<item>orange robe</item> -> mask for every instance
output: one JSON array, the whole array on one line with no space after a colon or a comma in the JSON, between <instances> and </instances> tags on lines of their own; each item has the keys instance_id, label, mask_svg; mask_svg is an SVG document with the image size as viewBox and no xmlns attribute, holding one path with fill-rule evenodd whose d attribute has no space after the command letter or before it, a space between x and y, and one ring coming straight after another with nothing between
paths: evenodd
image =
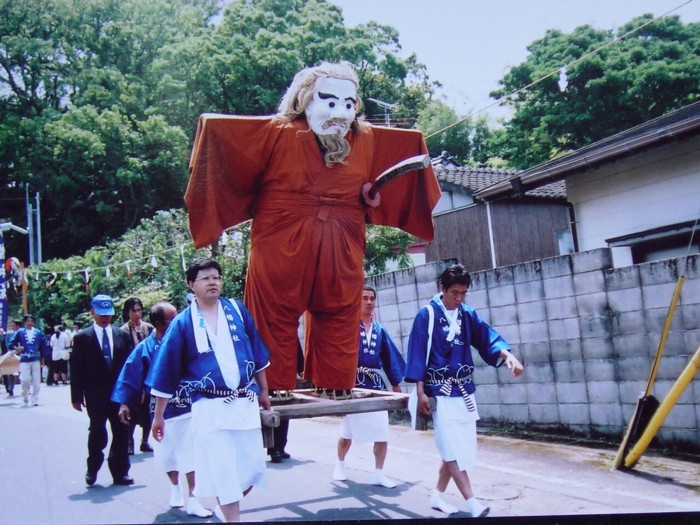
<instances>
[{"instance_id":1,"label":"orange robe","mask_svg":"<svg viewBox=\"0 0 700 525\"><path fill-rule=\"evenodd\" d=\"M201 247L216 241L225 229L252 218L251 247L244 299L271 354L267 377L270 389L294 389L296 384L297 335L299 317L306 312L305 377L321 388L350 389L354 386L357 361L359 315L364 277L365 223L395 226L426 240L433 239L432 211L441 194L432 167L399 177L381 189L381 206L369 209L362 203L361 188L365 182L371 182L387 168L406 158L427 152L422 136L418 131L369 126L369 130L347 134L352 150L344 165L326 167L314 134L303 119L287 122L267 117L244 117L208 114L200 117L190 165L191 175L185 198L189 214L190 229L196 246Z\"/></svg>"}]
</instances>

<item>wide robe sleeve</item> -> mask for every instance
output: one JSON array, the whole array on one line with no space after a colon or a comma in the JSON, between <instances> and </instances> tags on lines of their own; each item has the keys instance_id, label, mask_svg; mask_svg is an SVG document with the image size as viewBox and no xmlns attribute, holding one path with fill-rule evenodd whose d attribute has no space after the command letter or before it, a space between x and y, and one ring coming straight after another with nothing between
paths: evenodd
<instances>
[{"instance_id":1,"label":"wide robe sleeve","mask_svg":"<svg viewBox=\"0 0 700 525\"><path fill-rule=\"evenodd\" d=\"M403 379L406 366L406 363L398 349L383 326L377 325L381 335L381 345L380 356L383 368L391 385L399 385Z\"/></svg>"},{"instance_id":2,"label":"wide robe sleeve","mask_svg":"<svg viewBox=\"0 0 700 525\"><path fill-rule=\"evenodd\" d=\"M421 308L415 318L412 327L409 337L408 345L406 370L404 376L404 381L414 383L425 380L427 365L428 322L428 313L426 308ZM427 308L431 308L430 304Z\"/></svg>"},{"instance_id":3,"label":"wide robe sleeve","mask_svg":"<svg viewBox=\"0 0 700 525\"><path fill-rule=\"evenodd\" d=\"M184 377L186 364L188 360L187 350L188 340L192 342L194 338L191 332L190 309L186 308L175 317L163 338L158 351L153 357L153 361L145 379L145 383L153 395L160 397L171 397L176 390L180 381Z\"/></svg>"},{"instance_id":4,"label":"wide robe sleeve","mask_svg":"<svg viewBox=\"0 0 700 525\"><path fill-rule=\"evenodd\" d=\"M273 117L248 117L214 114L203 114L199 120L189 166L190 177L184 200L188 209L190 230L196 247L200 248L216 241L224 230L252 218L253 206L259 189L260 179L267 165L273 144L280 129L273 124Z\"/></svg>"},{"instance_id":5,"label":"wide robe sleeve","mask_svg":"<svg viewBox=\"0 0 700 525\"><path fill-rule=\"evenodd\" d=\"M468 332L470 335L470 344L477 350L484 361L491 366L498 367L503 363L500 357L501 350L510 350L510 346L501 335L497 332L487 323L482 318L473 308L463 304L461 307L463 309L464 317Z\"/></svg>"},{"instance_id":6,"label":"wide robe sleeve","mask_svg":"<svg viewBox=\"0 0 700 525\"><path fill-rule=\"evenodd\" d=\"M140 403L144 385L145 376L149 370L146 367L147 363L150 364L150 360L144 359L144 354L148 355L147 346L148 338L138 344L131 353L122 368L116 383L111 397L112 401L121 404L125 404L132 408L137 407Z\"/></svg>"},{"instance_id":7,"label":"wide robe sleeve","mask_svg":"<svg viewBox=\"0 0 700 525\"><path fill-rule=\"evenodd\" d=\"M380 206L368 210L367 219L369 223L396 227L429 242L434 236L432 212L440 197L441 191L433 168L430 164L426 169L406 173L389 182L380 190L381 198ZM428 153L422 134L415 130L370 126L373 147L370 178L373 183L382 172L401 161L414 156Z\"/></svg>"}]
</instances>

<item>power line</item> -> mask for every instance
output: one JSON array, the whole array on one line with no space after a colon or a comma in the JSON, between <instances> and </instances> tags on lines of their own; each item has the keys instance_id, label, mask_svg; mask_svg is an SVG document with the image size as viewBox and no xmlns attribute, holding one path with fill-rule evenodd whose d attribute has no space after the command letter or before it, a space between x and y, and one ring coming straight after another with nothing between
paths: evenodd
<instances>
[{"instance_id":1,"label":"power line","mask_svg":"<svg viewBox=\"0 0 700 525\"><path fill-rule=\"evenodd\" d=\"M461 119L425 137L425 140L454 127L467 120L468 120L492 107L500 104L504 101L540 83L553 75L559 75L562 67L560 67L527 85L511 93L500 98L477 111L473 111ZM566 65L566 67L570 67L594 55L613 44L637 32L647 26L665 17L692 2L694 0L687 0L687 1L675 7L663 14L618 37L616 37L597 48L583 55L577 59Z\"/></svg>"}]
</instances>

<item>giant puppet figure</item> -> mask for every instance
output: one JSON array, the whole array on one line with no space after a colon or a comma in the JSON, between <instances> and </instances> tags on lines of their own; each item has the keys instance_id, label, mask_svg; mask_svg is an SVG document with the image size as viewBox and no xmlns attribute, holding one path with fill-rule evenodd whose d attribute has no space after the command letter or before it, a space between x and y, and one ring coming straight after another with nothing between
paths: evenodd
<instances>
[{"instance_id":1,"label":"giant puppet figure","mask_svg":"<svg viewBox=\"0 0 700 525\"><path fill-rule=\"evenodd\" d=\"M215 242L224 230L252 218L251 245L244 299L271 354L268 382L270 389L290 390L295 388L299 318L305 316L305 378L321 389L348 390L354 387L357 361L359 311L364 280L365 223L394 226L428 241L433 238L432 210L440 197L440 190L432 167L396 179L373 199L367 194L372 182L386 169L407 158L428 152L419 131L371 126L356 117L361 108L356 74L350 63L324 64L299 71L281 102L278 115L249 117L209 114L200 117L190 164L191 175L185 197L192 236L197 248Z\"/></svg>"}]
</instances>

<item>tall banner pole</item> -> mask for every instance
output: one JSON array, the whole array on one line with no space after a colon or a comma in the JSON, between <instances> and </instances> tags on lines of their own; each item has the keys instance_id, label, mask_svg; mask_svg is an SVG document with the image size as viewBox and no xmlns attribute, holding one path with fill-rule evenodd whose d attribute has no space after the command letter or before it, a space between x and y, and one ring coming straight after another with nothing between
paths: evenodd
<instances>
[{"instance_id":1,"label":"tall banner pole","mask_svg":"<svg viewBox=\"0 0 700 525\"><path fill-rule=\"evenodd\" d=\"M7 330L8 312L7 285L5 266L5 251L3 234L0 229L0 305L0 326L3 330Z\"/></svg>"},{"instance_id":2,"label":"tall banner pole","mask_svg":"<svg viewBox=\"0 0 700 525\"><path fill-rule=\"evenodd\" d=\"M25 266L21 261L19 267L19 272L21 285L22 295L22 307L23 315L27 315L29 313L28 308L27 293L28 295L28 278Z\"/></svg>"}]
</instances>

